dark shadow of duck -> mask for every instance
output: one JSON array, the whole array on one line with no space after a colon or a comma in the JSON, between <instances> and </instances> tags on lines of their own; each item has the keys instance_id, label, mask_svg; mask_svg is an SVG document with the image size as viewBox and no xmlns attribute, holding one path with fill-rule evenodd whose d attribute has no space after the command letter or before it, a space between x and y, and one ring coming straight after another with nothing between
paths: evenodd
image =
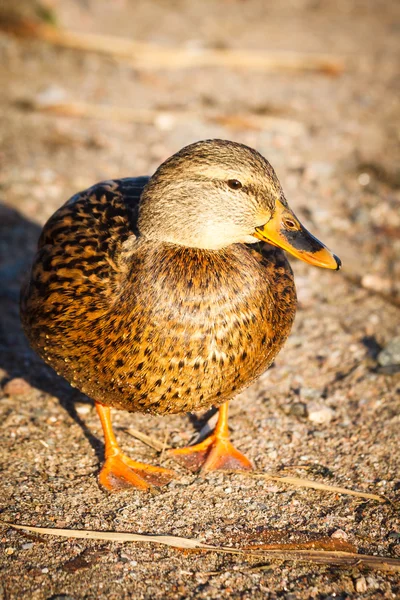
<instances>
[{"instance_id":1,"label":"dark shadow of duck","mask_svg":"<svg viewBox=\"0 0 400 600\"><path fill-rule=\"evenodd\" d=\"M28 220L16 210L0 203L0 364L0 368L6 372L1 383L5 384L8 380L19 377L25 380L31 385L57 398L62 406L76 423L80 426L84 434L94 449L98 458L102 461L104 448L103 443L93 435L77 412L75 406L75 402L91 402L88 398L74 389L62 378L43 362L30 347L22 329L19 316L19 298L21 285L28 273L33 259L41 229L40 226Z\"/></svg>"}]
</instances>

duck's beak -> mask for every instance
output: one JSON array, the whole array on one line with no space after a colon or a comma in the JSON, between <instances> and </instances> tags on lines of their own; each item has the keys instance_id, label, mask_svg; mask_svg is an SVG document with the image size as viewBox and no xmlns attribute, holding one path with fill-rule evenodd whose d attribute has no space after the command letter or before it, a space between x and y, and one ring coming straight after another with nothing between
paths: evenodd
<instances>
[{"instance_id":1,"label":"duck's beak","mask_svg":"<svg viewBox=\"0 0 400 600\"><path fill-rule=\"evenodd\" d=\"M263 226L257 227L253 235L261 240L282 248L301 260L320 267L339 270L341 266L341 260L305 229L291 210L277 199L275 212L270 220Z\"/></svg>"}]
</instances>

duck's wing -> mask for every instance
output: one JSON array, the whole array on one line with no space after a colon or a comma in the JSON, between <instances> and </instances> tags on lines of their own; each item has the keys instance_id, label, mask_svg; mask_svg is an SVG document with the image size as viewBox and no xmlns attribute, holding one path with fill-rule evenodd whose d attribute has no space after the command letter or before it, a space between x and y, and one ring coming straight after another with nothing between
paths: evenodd
<instances>
[{"instance_id":1,"label":"duck's wing","mask_svg":"<svg viewBox=\"0 0 400 600\"><path fill-rule=\"evenodd\" d=\"M115 180L103 181L73 196L50 218L43 228L38 244L39 251L46 247L47 254L53 257L58 256L59 260L53 261L53 268L62 262L64 268L75 268L84 270L86 276L95 272L98 277L105 277L111 266L116 263L123 243L129 238L137 238L137 222L140 197L149 177L138 177Z\"/></svg>"},{"instance_id":2,"label":"duck's wing","mask_svg":"<svg viewBox=\"0 0 400 600\"><path fill-rule=\"evenodd\" d=\"M148 177L137 177L103 181L73 196L59 209L50 218L45 225L40 236L38 246L63 244L67 239L79 245L83 243L97 241L100 246L105 242L110 242L112 237L119 237L122 244L131 235L137 235L137 222L139 202L143 190L149 179Z\"/></svg>"},{"instance_id":3,"label":"duck's wing","mask_svg":"<svg viewBox=\"0 0 400 600\"><path fill-rule=\"evenodd\" d=\"M43 228L28 283L23 287L21 301L22 315L35 307L46 304L50 312L55 312L58 302L60 311L65 308L65 301L69 298L81 298L82 306L92 298L96 298L96 302L111 295L120 275L119 258L123 243L129 238L136 239L138 210L140 197L149 177L139 177L105 181L75 195L53 214Z\"/></svg>"}]
</instances>

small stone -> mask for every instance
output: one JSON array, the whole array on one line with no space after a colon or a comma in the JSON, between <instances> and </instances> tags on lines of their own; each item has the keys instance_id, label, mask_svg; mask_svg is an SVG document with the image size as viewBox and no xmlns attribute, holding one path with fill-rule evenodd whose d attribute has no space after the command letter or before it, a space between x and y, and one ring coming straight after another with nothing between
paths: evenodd
<instances>
[{"instance_id":1,"label":"small stone","mask_svg":"<svg viewBox=\"0 0 400 600\"><path fill-rule=\"evenodd\" d=\"M167 113L163 113L159 115L158 115L155 120L155 126L162 131L168 131L172 129L173 129L175 122L175 117L171 114Z\"/></svg>"},{"instance_id":2,"label":"small stone","mask_svg":"<svg viewBox=\"0 0 400 600\"><path fill-rule=\"evenodd\" d=\"M11 547L9 547L5 549L5 554L9 556L13 554L15 551L15 549Z\"/></svg>"},{"instance_id":3,"label":"small stone","mask_svg":"<svg viewBox=\"0 0 400 600\"><path fill-rule=\"evenodd\" d=\"M33 546L34 545L33 542L29 542L22 544L21 548L25 550L27 549L31 549Z\"/></svg>"},{"instance_id":4,"label":"small stone","mask_svg":"<svg viewBox=\"0 0 400 600\"><path fill-rule=\"evenodd\" d=\"M41 90L41 92L37 95L36 100L40 105L44 105L55 104L65 101L67 96L65 89L59 86L53 84Z\"/></svg>"},{"instance_id":5,"label":"small stone","mask_svg":"<svg viewBox=\"0 0 400 600\"><path fill-rule=\"evenodd\" d=\"M50 571L49 570L46 566L45 568L42 568L41 571L42 573L46 574Z\"/></svg>"},{"instance_id":6,"label":"small stone","mask_svg":"<svg viewBox=\"0 0 400 600\"><path fill-rule=\"evenodd\" d=\"M290 415L300 418L306 418L308 415L307 405L305 403L301 402L295 402L290 406L288 411Z\"/></svg>"},{"instance_id":7,"label":"small stone","mask_svg":"<svg viewBox=\"0 0 400 600\"><path fill-rule=\"evenodd\" d=\"M128 554L122 553L121 552L120 557L121 561L125 563L130 562L130 556L126 555Z\"/></svg>"},{"instance_id":8,"label":"small stone","mask_svg":"<svg viewBox=\"0 0 400 600\"><path fill-rule=\"evenodd\" d=\"M340 529L337 530L331 534L331 538L338 539L348 540L348 536L346 532Z\"/></svg>"},{"instance_id":9,"label":"small stone","mask_svg":"<svg viewBox=\"0 0 400 600\"><path fill-rule=\"evenodd\" d=\"M398 365L400 364L400 337L395 337L387 343L387 344L379 354L377 358L378 362L381 366Z\"/></svg>"},{"instance_id":10,"label":"small stone","mask_svg":"<svg viewBox=\"0 0 400 600\"><path fill-rule=\"evenodd\" d=\"M392 285L391 279L382 277L374 274L367 274L362 277L361 283L364 288L377 292L386 293L390 293Z\"/></svg>"},{"instance_id":11,"label":"small stone","mask_svg":"<svg viewBox=\"0 0 400 600\"><path fill-rule=\"evenodd\" d=\"M29 383L27 383L24 379L20 378L14 378L9 381L5 384L3 389L4 393L8 396L16 396L28 394L32 389Z\"/></svg>"},{"instance_id":12,"label":"small stone","mask_svg":"<svg viewBox=\"0 0 400 600\"><path fill-rule=\"evenodd\" d=\"M360 175L358 177L358 183L362 186L366 186L370 184L371 178L369 174L364 172L365 173L360 173Z\"/></svg>"},{"instance_id":13,"label":"small stone","mask_svg":"<svg viewBox=\"0 0 400 600\"><path fill-rule=\"evenodd\" d=\"M355 585L356 590L358 593L362 593L366 592L368 587L367 582L364 576L362 576L356 580Z\"/></svg>"},{"instance_id":14,"label":"small stone","mask_svg":"<svg viewBox=\"0 0 400 600\"><path fill-rule=\"evenodd\" d=\"M318 399L321 397L321 393L318 389L306 387L302 386L300 391L300 395L302 399L309 400L313 400Z\"/></svg>"},{"instance_id":15,"label":"small stone","mask_svg":"<svg viewBox=\"0 0 400 600\"><path fill-rule=\"evenodd\" d=\"M274 494L279 492L280 490L281 489L277 486L275 485L271 485L266 487L265 486L265 491L269 493L274 493Z\"/></svg>"},{"instance_id":16,"label":"small stone","mask_svg":"<svg viewBox=\"0 0 400 600\"><path fill-rule=\"evenodd\" d=\"M366 579L366 580L368 587L374 590L379 589L379 584L376 578L372 576L368 576Z\"/></svg>"},{"instance_id":17,"label":"small stone","mask_svg":"<svg viewBox=\"0 0 400 600\"><path fill-rule=\"evenodd\" d=\"M92 408L91 405L87 404L78 404L76 407L76 412L80 415L86 415L90 413Z\"/></svg>"},{"instance_id":18,"label":"small stone","mask_svg":"<svg viewBox=\"0 0 400 600\"><path fill-rule=\"evenodd\" d=\"M309 409L308 418L311 421L317 424L325 424L330 423L334 415L333 410L329 407L325 406L323 407L317 407Z\"/></svg>"}]
</instances>

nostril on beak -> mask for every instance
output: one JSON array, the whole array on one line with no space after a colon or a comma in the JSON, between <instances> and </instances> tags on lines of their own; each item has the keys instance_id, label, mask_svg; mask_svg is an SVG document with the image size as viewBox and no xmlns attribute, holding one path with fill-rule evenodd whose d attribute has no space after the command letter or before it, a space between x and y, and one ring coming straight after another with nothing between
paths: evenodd
<instances>
[{"instance_id":1,"label":"nostril on beak","mask_svg":"<svg viewBox=\"0 0 400 600\"><path fill-rule=\"evenodd\" d=\"M289 219L284 219L284 224L286 228L291 229L295 229L296 227L296 223L293 221Z\"/></svg>"}]
</instances>

